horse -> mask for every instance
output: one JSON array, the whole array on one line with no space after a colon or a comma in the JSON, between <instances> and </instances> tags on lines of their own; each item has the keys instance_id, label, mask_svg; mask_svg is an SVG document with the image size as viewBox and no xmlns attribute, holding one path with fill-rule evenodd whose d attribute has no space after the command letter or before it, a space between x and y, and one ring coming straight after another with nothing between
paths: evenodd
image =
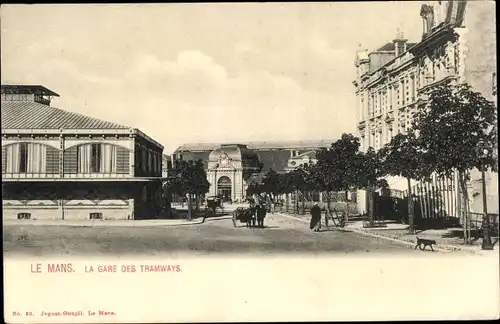
<instances>
[{"instance_id":1,"label":"horse","mask_svg":"<svg viewBox=\"0 0 500 324\"><path fill-rule=\"evenodd\" d=\"M256 213L255 207L246 208L240 207L238 207L233 213L233 223L236 228L236 220L238 220L242 223L246 223L246 228L255 227L256 219L255 211Z\"/></svg>"}]
</instances>

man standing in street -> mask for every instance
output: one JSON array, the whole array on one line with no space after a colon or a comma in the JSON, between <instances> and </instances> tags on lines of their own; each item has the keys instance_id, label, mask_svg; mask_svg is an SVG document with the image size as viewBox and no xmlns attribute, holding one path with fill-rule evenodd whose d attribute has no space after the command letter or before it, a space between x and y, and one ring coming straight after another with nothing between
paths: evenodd
<instances>
[{"instance_id":1,"label":"man standing in street","mask_svg":"<svg viewBox=\"0 0 500 324\"><path fill-rule=\"evenodd\" d=\"M321 227L321 210L317 203L314 203L314 206L311 208L310 215L311 213L310 229L313 229L314 232L319 232L319 231Z\"/></svg>"}]
</instances>

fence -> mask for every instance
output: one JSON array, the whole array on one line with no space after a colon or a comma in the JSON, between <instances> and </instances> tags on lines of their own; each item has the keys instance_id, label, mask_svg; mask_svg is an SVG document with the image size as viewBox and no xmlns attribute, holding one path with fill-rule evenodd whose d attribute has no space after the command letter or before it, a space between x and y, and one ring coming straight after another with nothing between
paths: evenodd
<instances>
[{"instance_id":1,"label":"fence","mask_svg":"<svg viewBox=\"0 0 500 324\"><path fill-rule=\"evenodd\" d=\"M281 212L287 212L304 215L308 214L314 203L318 203L318 205L322 210L331 209L329 210L345 211L348 207L349 215L358 215L358 209L355 194L351 194L351 198L349 202L347 201L345 192L333 192L328 195L327 193L323 192L322 193L316 192L302 192L295 192L289 195L288 200L288 206L287 204L286 195L278 196L278 202L276 205L275 210Z\"/></svg>"}]
</instances>

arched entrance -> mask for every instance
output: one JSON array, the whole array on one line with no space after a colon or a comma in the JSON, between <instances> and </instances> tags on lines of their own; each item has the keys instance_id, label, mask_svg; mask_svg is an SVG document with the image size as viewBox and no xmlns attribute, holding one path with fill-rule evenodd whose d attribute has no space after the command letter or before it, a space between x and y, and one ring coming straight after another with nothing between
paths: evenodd
<instances>
[{"instance_id":1,"label":"arched entrance","mask_svg":"<svg viewBox=\"0 0 500 324\"><path fill-rule=\"evenodd\" d=\"M226 176L223 176L218 179L217 184L217 195L222 197L224 201L229 201L231 198L232 190L232 186L230 178Z\"/></svg>"}]
</instances>

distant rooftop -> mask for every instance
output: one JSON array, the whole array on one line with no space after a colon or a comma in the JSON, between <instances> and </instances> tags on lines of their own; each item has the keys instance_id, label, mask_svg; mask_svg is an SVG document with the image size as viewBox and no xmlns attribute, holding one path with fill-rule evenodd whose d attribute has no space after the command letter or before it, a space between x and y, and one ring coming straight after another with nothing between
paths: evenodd
<instances>
[{"instance_id":1,"label":"distant rooftop","mask_svg":"<svg viewBox=\"0 0 500 324\"><path fill-rule=\"evenodd\" d=\"M394 42L389 42L384 45L376 50L375 52L386 51L395 51L395 46ZM407 42L406 45L406 46L408 50L411 46L412 47L418 43L413 43Z\"/></svg>"},{"instance_id":2,"label":"distant rooftop","mask_svg":"<svg viewBox=\"0 0 500 324\"><path fill-rule=\"evenodd\" d=\"M59 97L59 95L43 86L39 85L1 85L1 94L30 94L37 95L54 96Z\"/></svg>"},{"instance_id":3,"label":"distant rooftop","mask_svg":"<svg viewBox=\"0 0 500 324\"><path fill-rule=\"evenodd\" d=\"M329 147L332 143L336 141L335 139L327 139L323 140L312 140L290 141L266 141L244 142L239 143L245 145L250 149L293 149L306 148ZM225 145L234 143L186 143L186 144L179 146L175 152L190 151L210 151Z\"/></svg>"}]
</instances>

